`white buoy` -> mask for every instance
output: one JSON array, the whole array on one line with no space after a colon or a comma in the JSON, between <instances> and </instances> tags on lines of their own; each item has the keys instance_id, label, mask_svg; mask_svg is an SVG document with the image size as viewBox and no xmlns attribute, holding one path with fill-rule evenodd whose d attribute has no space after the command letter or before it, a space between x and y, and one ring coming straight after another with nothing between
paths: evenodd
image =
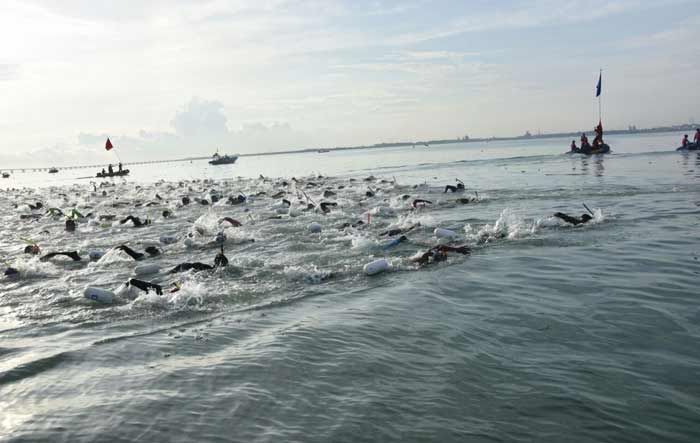
<instances>
[{"instance_id":1,"label":"white buoy","mask_svg":"<svg viewBox=\"0 0 700 443\"><path fill-rule=\"evenodd\" d=\"M317 222L313 222L309 224L307 228L311 233L319 233L323 230L322 229L321 225Z\"/></svg>"},{"instance_id":2,"label":"white buoy","mask_svg":"<svg viewBox=\"0 0 700 443\"><path fill-rule=\"evenodd\" d=\"M94 287L87 287L84 292L84 297L88 299L102 303L111 304L113 300L114 294L110 291Z\"/></svg>"},{"instance_id":3,"label":"white buoy","mask_svg":"<svg viewBox=\"0 0 700 443\"><path fill-rule=\"evenodd\" d=\"M459 236L456 232L448 229L440 228L436 228L434 231L434 236L438 238L454 238Z\"/></svg>"},{"instance_id":4,"label":"white buoy","mask_svg":"<svg viewBox=\"0 0 700 443\"><path fill-rule=\"evenodd\" d=\"M159 266L155 264L145 264L147 265L142 265L134 267L134 273L138 276L151 274L158 273L160 270Z\"/></svg>"},{"instance_id":5,"label":"white buoy","mask_svg":"<svg viewBox=\"0 0 700 443\"><path fill-rule=\"evenodd\" d=\"M365 264L363 268L364 273L369 276L384 272L390 269L390 265L386 259L379 259L366 264Z\"/></svg>"}]
</instances>

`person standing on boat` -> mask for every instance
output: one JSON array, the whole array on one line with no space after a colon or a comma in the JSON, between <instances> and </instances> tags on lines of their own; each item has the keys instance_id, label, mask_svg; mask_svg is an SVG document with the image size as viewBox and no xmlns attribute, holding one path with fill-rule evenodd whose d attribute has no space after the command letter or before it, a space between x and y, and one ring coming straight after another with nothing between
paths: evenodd
<instances>
[{"instance_id":1,"label":"person standing on boat","mask_svg":"<svg viewBox=\"0 0 700 443\"><path fill-rule=\"evenodd\" d=\"M121 172L122 172L122 164L123 163L119 162L118 167L118 171Z\"/></svg>"},{"instance_id":2,"label":"person standing on boat","mask_svg":"<svg viewBox=\"0 0 700 443\"><path fill-rule=\"evenodd\" d=\"M111 164L109 164L108 167L108 172L110 176L113 175L113 168Z\"/></svg>"},{"instance_id":3,"label":"person standing on boat","mask_svg":"<svg viewBox=\"0 0 700 443\"><path fill-rule=\"evenodd\" d=\"M594 128L594 132L596 133L596 137L594 139L593 143L593 147L597 147L603 143L603 133L602 122L598 122L600 123Z\"/></svg>"},{"instance_id":4,"label":"person standing on boat","mask_svg":"<svg viewBox=\"0 0 700 443\"><path fill-rule=\"evenodd\" d=\"M689 142L688 136L686 133L682 139L681 146L681 147L686 148L688 146Z\"/></svg>"},{"instance_id":5,"label":"person standing on boat","mask_svg":"<svg viewBox=\"0 0 700 443\"><path fill-rule=\"evenodd\" d=\"M694 143L699 146L700 146L700 128L697 128L694 137Z\"/></svg>"},{"instance_id":6,"label":"person standing on boat","mask_svg":"<svg viewBox=\"0 0 700 443\"><path fill-rule=\"evenodd\" d=\"M574 141L573 139L570 147L570 151L572 152L576 152L578 151L578 147L577 147L575 139Z\"/></svg>"}]
</instances>

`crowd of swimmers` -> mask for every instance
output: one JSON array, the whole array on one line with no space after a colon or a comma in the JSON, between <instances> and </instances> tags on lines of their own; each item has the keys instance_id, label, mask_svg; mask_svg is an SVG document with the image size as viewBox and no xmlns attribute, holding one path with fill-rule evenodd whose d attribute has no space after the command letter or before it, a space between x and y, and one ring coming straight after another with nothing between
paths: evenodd
<instances>
[{"instance_id":1,"label":"crowd of swimmers","mask_svg":"<svg viewBox=\"0 0 700 443\"><path fill-rule=\"evenodd\" d=\"M212 264L197 262L183 262L171 268L166 274L175 274L188 271L196 272L211 271L228 266L229 261L224 252L225 234L221 230L216 236L213 242L219 249ZM410 260L420 266L445 261L450 254L470 255L471 249L467 244L457 245L439 244L413 256ZM377 235L391 239L382 245L382 249L386 251L399 245L410 242L409 235L422 226L419 222L406 227L384 230ZM40 261L44 262L59 256L66 257L75 262L79 262L83 260L78 251L72 250L51 251L43 254L38 244L33 243L24 247L24 253L31 255L38 256ZM75 208L66 213L59 208L47 208L46 214L53 217L65 217L65 231L73 233L76 229L76 220L96 217L91 213L84 215ZM304 191L297 188L297 196L305 206L301 211L318 211L326 215L338 207L338 203L331 201L313 202ZM161 249L155 246L147 246L143 252L136 251L127 245L123 244L113 248L138 261L162 255ZM156 283L131 278L126 285L148 292L153 289L157 294L162 294L163 287ZM557 212L552 215L572 225L580 225L592 220L592 216L584 213L579 217ZM130 214L119 220L119 224L131 223L135 228L145 228L153 222ZM399 197L404 200L411 200L410 207L414 210L422 210L432 205L432 201L420 198L413 198L406 194ZM458 179L454 185L445 185L443 193L466 193L465 183ZM369 223L369 217L366 224L363 220L342 223L337 229L356 228L365 228ZM249 199L245 194L230 197L225 201L230 205L238 205L246 203ZM271 196L275 198L281 198L281 206L288 208L292 206L292 202L286 197L286 191L280 191ZM219 224L227 223L233 227L240 227L243 223L231 217L219 218ZM478 192L475 197L461 197L456 199L454 203L465 204L479 202ZM4 273L6 278L18 278L20 274L19 270L13 267L7 267ZM40 210L45 208L40 201L29 205L30 210ZM89 260L99 260L104 254L93 251L89 255ZM116 220L116 215L99 215L99 220L110 221ZM334 197L336 193L328 189L323 192L324 198ZM183 206L189 205L191 201L189 197L185 196L180 199ZM373 197L377 191L368 186L367 197ZM171 210L163 210L162 217L167 218L172 216ZM180 287L179 282L174 282L170 291L177 291ZM195 198L201 205L209 205L209 200ZM223 198L212 193L210 199L215 202ZM21 219L37 219L41 214L32 217L23 217L30 214L22 214ZM317 186L312 182L307 182L306 187ZM280 214L269 218L281 218ZM290 185L285 180L281 185ZM156 193L157 200L163 199ZM261 191L258 196L267 194ZM305 197L303 201L299 191ZM170 242L160 239L165 244ZM95 185L93 191L98 192ZM345 188L341 185L339 189Z\"/></svg>"}]
</instances>

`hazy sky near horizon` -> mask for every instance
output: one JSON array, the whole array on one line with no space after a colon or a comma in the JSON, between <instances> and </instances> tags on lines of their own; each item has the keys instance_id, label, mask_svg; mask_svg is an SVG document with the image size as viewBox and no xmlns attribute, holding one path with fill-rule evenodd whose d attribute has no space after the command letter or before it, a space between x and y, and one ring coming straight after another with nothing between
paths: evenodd
<instances>
[{"instance_id":1,"label":"hazy sky near horizon","mask_svg":"<svg viewBox=\"0 0 700 443\"><path fill-rule=\"evenodd\" d=\"M605 127L645 126L685 122L700 117L698 81L700 77L700 3L696 0L623 0L445 1L409 0L400 2L349 0L150 0L3 0L0 9L0 164L78 163L109 158L102 147L108 134L125 160L209 154L218 147L227 152L253 152L310 147L327 147L465 136L520 135L527 130L547 132L592 128L598 117L594 91L599 68L603 68L603 116Z\"/></svg>"}]
</instances>

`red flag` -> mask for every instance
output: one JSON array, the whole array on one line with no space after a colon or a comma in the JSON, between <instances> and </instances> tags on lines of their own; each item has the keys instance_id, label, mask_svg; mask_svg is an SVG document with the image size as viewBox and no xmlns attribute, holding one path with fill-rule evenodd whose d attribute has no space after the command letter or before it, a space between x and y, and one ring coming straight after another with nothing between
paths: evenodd
<instances>
[{"instance_id":1,"label":"red flag","mask_svg":"<svg viewBox=\"0 0 700 443\"><path fill-rule=\"evenodd\" d=\"M113 146L109 138L108 138L106 142L105 149L108 151L112 149L113 147Z\"/></svg>"}]
</instances>

